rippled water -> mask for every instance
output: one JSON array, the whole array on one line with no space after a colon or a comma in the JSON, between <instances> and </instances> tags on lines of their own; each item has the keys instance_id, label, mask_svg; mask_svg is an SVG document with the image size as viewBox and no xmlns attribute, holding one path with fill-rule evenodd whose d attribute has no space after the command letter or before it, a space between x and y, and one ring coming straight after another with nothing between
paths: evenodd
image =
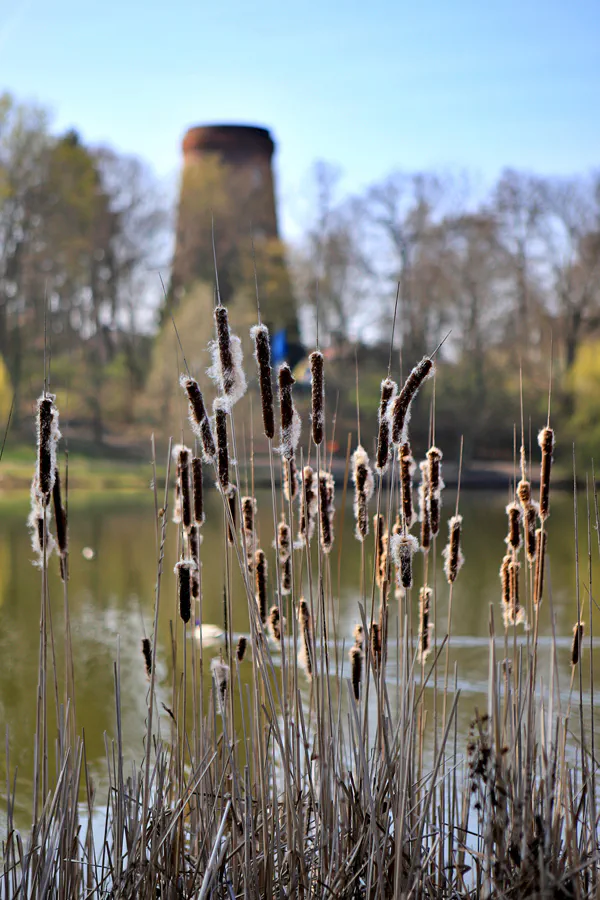
<instances>
[{"instance_id":1,"label":"rippled water","mask_svg":"<svg viewBox=\"0 0 600 900\"><path fill-rule=\"evenodd\" d=\"M131 759L142 757L147 684L140 649L141 636L151 633L157 558L155 513L151 492L143 495L75 495L70 502L70 566L69 597L72 625L78 726L85 729L87 761L97 778L103 778L106 742L115 735L114 664L119 658L125 751ZM32 778L39 645L40 573L31 563L32 555L25 523L28 511L27 496L7 495L0 499L0 721L7 727L11 777L18 766L18 793L26 810ZM455 661L460 691L459 728L465 734L476 706L485 710L489 657L490 604L495 617L499 659L504 655L499 598L498 568L504 548L506 498L499 493L462 493L465 565L456 583L453 598L450 670L453 681ZM561 696L566 701L569 692L571 631L577 615L572 497L554 496L549 531L548 590L540 620L540 670L546 682L551 659L551 607L555 615ZM359 619L361 548L354 538L350 501L343 521L338 511L335 546L331 556L331 583L340 611L338 644L350 645L353 626ZM223 516L219 497L209 495L203 545L203 621L221 627L226 563L223 551ZM172 569L177 557L177 528L171 526L167 544L158 643L160 699L171 705L171 626L181 634ZM63 590L55 559L51 560L50 594L55 643L47 651L56 658L60 699L63 681ZM584 620L589 623L589 584L585 501L583 497L580 521L580 591ZM271 493L259 493L259 525L262 544L274 564ZM232 575L234 630L243 634L248 628L247 606L235 562ZM442 575L440 546L436 570L438 639L445 634L449 595ZM592 596L600 574L596 530L592 530ZM582 676L583 699L590 704L589 651L586 646ZM395 678L397 654L392 640L388 666L390 684ZM0 794L5 797L6 759L0 755ZM54 715L54 687L50 685L50 722ZM218 652L219 641L206 647L208 656ZM600 664L600 649L594 640L594 663ZM416 598L409 616L416 621ZM396 623L392 617L389 633L396 634ZM446 497L446 516L454 500Z\"/></svg>"}]
</instances>

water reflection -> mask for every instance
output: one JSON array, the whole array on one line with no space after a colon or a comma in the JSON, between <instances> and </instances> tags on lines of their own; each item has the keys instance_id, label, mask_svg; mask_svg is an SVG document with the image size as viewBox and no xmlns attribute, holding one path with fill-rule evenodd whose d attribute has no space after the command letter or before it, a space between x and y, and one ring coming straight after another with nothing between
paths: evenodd
<instances>
[{"instance_id":1,"label":"water reflection","mask_svg":"<svg viewBox=\"0 0 600 900\"><path fill-rule=\"evenodd\" d=\"M85 729L87 758L92 772L101 780L105 770L105 733L111 740L115 730L115 660L119 660L125 754L139 760L143 751L147 685L140 649L141 636L151 633L156 579L156 522L152 494L140 495L75 496L70 503L70 570L69 595L73 641L78 726ZM28 509L27 496L0 499L0 719L8 728L11 773L18 765L18 796L27 804L32 777L39 643L40 573L31 563L32 555L25 525ZM456 662L462 698L459 710L459 730L466 734L475 706L486 709L491 603L497 635L502 636L498 568L504 549L506 499L498 494L462 494L465 564L455 585L452 608L452 638L449 649L450 684ZM560 669L561 702L566 703L569 695L571 629L577 617L572 502L567 495L554 497L549 529L548 591L540 619L542 676L548 685L551 656L551 613L554 609ZM338 511L337 540L330 562L333 593L340 610L339 645L350 646L353 626L359 619L361 556L354 534L350 502L343 521ZM158 700L177 710L178 699L171 694L172 635L181 643L182 631L172 570L178 554L177 529L171 526L166 547L158 641ZM223 587L227 570L223 547L223 519L218 496L207 497L207 517L202 543L203 621L223 626ZM50 590L58 684L64 684L63 592L55 559L51 561ZM431 584L438 588L434 612L438 638L445 633L448 614L448 590L444 580L440 548ZM240 634L248 630L248 610L236 562L231 566L233 629ZM272 572L274 565L272 506L269 493L259 495L259 532ZM580 589L588 636L590 577L588 570L585 508L580 509L582 567ZM584 696L590 698L590 655L586 645L582 678ZM395 681L397 649L392 639L388 669L389 682ZM592 547L591 594L599 575L597 547ZM416 598L413 609L406 610L410 628L416 631ZM5 785L5 755L0 760L0 784ZM242 678L251 676L251 661L242 664ZM497 659L504 658L503 639L498 640ZM49 700L50 722L54 721L53 689ZM390 621L390 635L396 634L395 610ZM214 644L205 650L209 657L218 652ZM86 547L94 551L91 560L82 553ZM446 497L446 517L454 499ZM432 709L432 692L428 690L426 703ZM600 663L599 648L593 654L596 666ZM527 638L520 638L524 653L527 649ZM437 676L442 684L443 664ZM349 674L344 651L345 676Z\"/></svg>"}]
</instances>

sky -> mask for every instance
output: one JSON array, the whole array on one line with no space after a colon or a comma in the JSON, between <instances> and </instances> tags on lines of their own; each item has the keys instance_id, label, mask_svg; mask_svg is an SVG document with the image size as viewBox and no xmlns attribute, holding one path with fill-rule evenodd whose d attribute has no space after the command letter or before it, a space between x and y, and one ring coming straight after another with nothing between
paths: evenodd
<instances>
[{"instance_id":1,"label":"sky","mask_svg":"<svg viewBox=\"0 0 600 900\"><path fill-rule=\"evenodd\" d=\"M51 109L56 131L74 127L92 144L104 143L147 160L160 177L176 185L182 135L190 125L224 122L265 125L277 142L276 171L284 236L293 232L307 215L308 170L317 158L333 162L342 170L341 188L352 193L396 170L468 171L477 183L488 184L506 165L552 175L583 172L600 165L600 2L596 0L395 0L334 0L252 0L195 0L0 0L0 88L25 101L35 101Z\"/></svg>"}]
</instances>

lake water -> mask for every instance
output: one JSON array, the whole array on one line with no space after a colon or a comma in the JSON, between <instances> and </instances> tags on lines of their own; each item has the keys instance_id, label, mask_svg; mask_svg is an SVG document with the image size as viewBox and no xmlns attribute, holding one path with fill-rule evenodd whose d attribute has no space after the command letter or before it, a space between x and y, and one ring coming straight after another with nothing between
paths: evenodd
<instances>
[{"instance_id":1,"label":"lake water","mask_svg":"<svg viewBox=\"0 0 600 900\"><path fill-rule=\"evenodd\" d=\"M114 696L114 660L120 655L125 754L140 760L145 726L147 681L140 652L140 637L151 634L156 570L156 522L152 493L141 494L73 495L70 504L70 568L69 597L72 625L78 727L85 728L87 757L92 772L101 780L105 769L105 733L111 739L115 733ZM40 572L31 563L32 554L25 522L28 512L27 496L6 494L0 501L0 721L8 730L11 777L18 766L19 809L26 820L31 788L39 644ZM498 569L504 549L506 496L500 493L462 492L461 509L464 519L463 547L466 561L455 584L450 652L451 671L457 661L460 690L459 728L465 735L475 708L486 709L490 607L493 603L497 633L502 634ZM550 662L551 605L554 609L562 696L568 697L572 627L577 618L573 510L572 496L554 494L549 525L549 564L546 595L540 619L541 667ZM353 537L352 504L349 496L344 521L338 510L335 545L331 555L332 585L340 606L339 636L349 647L358 614L361 562L360 546ZM223 515L219 497L214 492L208 497L203 546L203 622L221 626L225 561L223 551ZM177 527L169 525L158 641L158 677L161 699L170 703L171 667L171 620L179 630L173 566L177 559ZM57 669L61 680L63 669L63 588L57 574L57 559L51 559L50 589ZM580 497L580 587L584 621L589 624L589 587L585 499ZM273 566L271 493L259 492L259 525L262 544ZM440 543L436 568L438 639L445 633L448 591L443 578ZM247 607L239 575L233 575L234 631L244 633L248 627ZM597 532L592 530L592 597L600 576ZM583 675L583 692L589 697L589 651L586 639ZM6 763L0 754L0 797L5 797ZM455 500L448 491L442 531L445 540L447 518ZM396 666L393 645L389 657L390 679ZM594 640L594 663L598 667L600 650ZM209 656L218 652L218 643L206 648ZM50 722L55 713L50 699ZM342 544L342 565L337 559ZM416 596L412 616L416 618Z\"/></svg>"}]
</instances>

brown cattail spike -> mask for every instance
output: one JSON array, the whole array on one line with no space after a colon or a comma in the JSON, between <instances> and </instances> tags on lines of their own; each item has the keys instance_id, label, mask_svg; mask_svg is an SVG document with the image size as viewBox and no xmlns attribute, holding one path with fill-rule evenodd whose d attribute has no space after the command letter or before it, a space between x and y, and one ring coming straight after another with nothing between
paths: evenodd
<instances>
[{"instance_id":1,"label":"brown cattail spike","mask_svg":"<svg viewBox=\"0 0 600 900\"><path fill-rule=\"evenodd\" d=\"M433 372L433 361L425 356L411 372L391 408L392 426L392 438L395 444L400 444L406 442L408 426L410 418L410 407L411 403L422 384Z\"/></svg>"},{"instance_id":2,"label":"brown cattail spike","mask_svg":"<svg viewBox=\"0 0 600 900\"><path fill-rule=\"evenodd\" d=\"M419 499L419 517L421 524L421 537L420 542L422 551L426 554L431 545L431 538L432 534L431 521L430 493L429 486L429 468L428 461L426 460L419 464L419 468L421 472L421 480L418 493Z\"/></svg>"},{"instance_id":3,"label":"brown cattail spike","mask_svg":"<svg viewBox=\"0 0 600 900\"><path fill-rule=\"evenodd\" d=\"M536 554L536 528L538 508L537 504L532 501L525 510L525 545L528 562L532 565L535 560Z\"/></svg>"},{"instance_id":4,"label":"brown cattail spike","mask_svg":"<svg viewBox=\"0 0 600 900\"><path fill-rule=\"evenodd\" d=\"M294 457L300 434L301 425L299 416L295 408L292 397L292 386L296 383L290 368L287 364L280 365L278 377L279 385L281 446L280 450L285 460L289 461Z\"/></svg>"},{"instance_id":5,"label":"brown cattail spike","mask_svg":"<svg viewBox=\"0 0 600 900\"><path fill-rule=\"evenodd\" d=\"M540 478L540 492L539 515L542 522L548 518L549 514L549 501L550 481L554 447L554 431L550 427L546 427L539 432L538 441L542 452Z\"/></svg>"},{"instance_id":6,"label":"brown cattail spike","mask_svg":"<svg viewBox=\"0 0 600 900\"><path fill-rule=\"evenodd\" d=\"M272 636L279 643L281 639L281 628L280 611L278 606L275 605L271 607L269 615L269 629Z\"/></svg>"},{"instance_id":7,"label":"brown cattail spike","mask_svg":"<svg viewBox=\"0 0 600 900\"><path fill-rule=\"evenodd\" d=\"M255 556L255 594L261 620L262 624L266 624L267 616L267 563L265 554L262 549L257 549Z\"/></svg>"},{"instance_id":8,"label":"brown cattail spike","mask_svg":"<svg viewBox=\"0 0 600 900\"><path fill-rule=\"evenodd\" d=\"M536 565L534 579L534 605L538 606L542 599L543 593L545 560L547 541L547 533L542 529L536 529Z\"/></svg>"},{"instance_id":9,"label":"brown cattail spike","mask_svg":"<svg viewBox=\"0 0 600 900\"><path fill-rule=\"evenodd\" d=\"M271 356L269 332L265 325L260 324L253 327L250 332L255 348L254 355L257 363L262 410L263 424L266 437L270 440L274 437L275 430L271 364Z\"/></svg>"},{"instance_id":10,"label":"brown cattail spike","mask_svg":"<svg viewBox=\"0 0 600 900\"><path fill-rule=\"evenodd\" d=\"M298 494L299 479L295 460L292 458L291 460L284 462L283 466L284 472L284 495L288 502L293 502L296 498Z\"/></svg>"},{"instance_id":11,"label":"brown cattail spike","mask_svg":"<svg viewBox=\"0 0 600 900\"><path fill-rule=\"evenodd\" d=\"M148 678L150 678L152 673L152 652L151 643L148 638L143 638L141 642L141 650L143 657L145 666L145 670Z\"/></svg>"},{"instance_id":12,"label":"brown cattail spike","mask_svg":"<svg viewBox=\"0 0 600 900\"><path fill-rule=\"evenodd\" d=\"M513 558L511 554L506 554L503 558L500 570L500 576L502 587L502 601L505 624L506 626L508 622L507 616L510 609L511 597L510 574L510 565Z\"/></svg>"},{"instance_id":13,"label":"brown cattail spike","mask_svg":"<svg viewBox=\"0 0 600 900\"><path fill-rule=\"evenodd\" d=\"M245 656L246 651L247 647L247 637L241 636L238 640L236 648L236 657L238 662L242 662Z\"/></svg>"},{"instance_id":14,"label":"brown cattail spike","mask_svg":"<svg viewBox=\"0 0 600 900\"><path fill-rule=\"evenodd\" d=\"M455 581L458 573L463 564L464 560L460 544L462 521L462 515L455 515L450 518L449 523L449 538L448 543L443 552L445 561L444 570L448 583L451 584Z\"/></svg>"},{"instance_id":15,"label":"brown cattail spike","mask_svg":"<svg viewBox=\"0 0 600 900\"><path fill-rule=\"evenodd\" d=\"M431 534L435 537L439 533L441 510L441 492L444 486L441 476L441 469L442 453L440 449L433 445L427 453L428 471L428 488L429 494L428 499L431 528Z\"/></svg>"},{"instance_id":16,"label":"brown cattail spike","mask_svg":"<svg viewBox=\"0 0 600 900\"><path fill-rule=\"evenodd\" d=\"M410 530L416 520L413 503L413 478L416 466L411 451L410 444L406 442L401 445L399 450L400 478L403 523L406 530Z\"/></svg>"},{"instance_id":17,"label":"brown cattail spike","mask_svg":"<svg viewBox=\"0 0 600 900\"><path fill-rule=\"evenodd\" d=\"M229 681L229 667L220 659L215 657L211 662L211 669L215 685L215 693L217 710L224 719L226 713L226 700Z\"/></svg>"},{"instance_id":18,"label":"brown cattail spike","mask_svg":"<svg viewBox=\"0 0 600 900\"><path fill-rule=\"evenodd\" d=\"M312 622L310 612L306 601L303 597L299 602L298 613L298 619L300 627L302 643L302 647L300 655L300 661L304 668L309 678L312 678L314 669L313 662L312 635Z\"/></svg>"},{"instance_id":19,"label":"brown cattail spike","mask_svg":"<svg viewBox=\"0 0 600 900\"><path fill-rule=\"evenodd\" d=\"M289 556L281 562L281 594L285 596L290 595L292 588L292 565L291 556Z\"/></svg>"},{"instance_id":20,"label":"brown cattail spike","mask_svg":"<svg viewBox=\"0 0 600 900\"><path fill-rule=\"evenodd\" d=\"M382 650L381 639L381 634L379 624L376 622L372 622L371 626L370 641L371 651L373 663L375 668L378 668L381 661Z\"/></svg>"},{"instance_id":21,"label":"brown cattail spike","mask_svg":"<svg viewBox=\"0 0 600 900\"><path fill-rule=\"evenodd\" d=\"M257 510L257 504L255 498L251 496L244 496L241 501L242 511L242 541L247 556L250 560L253 558L255 550L255 517Z\"/></svg>"},{"instance_id":22,"label":"brown cattail spike","mask_svg":"<svg viewBox=\"0 0 600 900\"><path fill-rule=\"evenodd\" d=\"M417 539L412 535L403 533L399 535L392 535L391 542L391 552L400 574L400 581L403 588L408 589L412 587L413 577L413 565L412 567L414 553L420 548Z\"/></svg>"},{"instance_id":23,"label":"brown cattail spike","mask_svg":"<svg viewBox=\"0 0 600 900\"><path fill-rule=\"evenodd\" d=\"M246 381L242 364L242 351L240 339L236 336L232 335L229 328L227 309L219 304L214 311L217 340L210 344L213 362L208 374L217 385L222 395L220 399L225 407L229 410L242 397L246 390Z\"/></svg>"},{"instance_id":24,"label":"brown cattail spike","mask_svg":"<svg viewBox=\"0 0 600 900\"><path fill-rule=\"evenodd\" d=\"M68 536L66 512L62 504L61 487L61 481L58 469L56 468L52 494L55 520L56 540L61 558L65 558L68 548Z\"/></svg>"},{"instance_id":25,"label":"brown cattail spike","mask_svg":"<svg viewBox=\"0 0 600 900\"><path fill-rule=\"evenodd\" d=\"M175 572L177 576L178 582L179 610L181 619L185 623L189 622L191 614L191 602L192 592L191 587L192 574L196 569L196 565L193 560L185 559L177 563L175 567Z\"/></svg>"},{"instance_id":26,"label":"brown cattail spike","mask_svg":"<svg viewBox=\"0 0 600 900\"><path fill-rule=\"evenodd\" d=\"M524 511L529 505L531 501L531 486L529 481L522 477L517 486L517 495Z\"/></svg>"},{"instance_id":27,"label":"brown cattail spike","mask_svg":"<svg viewBox=\"0 0 600 900\"><path fill-rule=\"evenodd\" d=\"M364 541L368 533L368 502L373 495L374 487L374 480L367 453L360 444L353 454L353 481L355 486L354 509L356 524L355 535L360 542Z\"/></svg>"},{"instance_id":28,"label":"brown cattail spike","mask_svg":"<svg viewBox=\"0 0 600 900\"><path fill-rule=\"evenodd\" d=\"M187 550L189 558L193 560L196 566L195 570L192 573L192 598L197 599L200 595L200 544L202 540L198 525L194 524L189 529L186 536L187 540Z\"/></svg>"},{"instance_id":29,"label":"brown cattail spike","mask_svg":"<svg viewBox=\"0 0 600 900\"><path fill-rule=\"evenodd\" d=\"M203 397L198 384L196 380L183 374L180 378L180 384L185 389L188 396L190 415L190 422L195 434L201 441L205 458L209 461L213 461L216 454L216 449L210 424L204 403Z\"/></svg>"},{"instance_id":30,"label":"brown cattail spike","mask_svg":"<svg viewBox=\"0 0 600 900\"><path fill-rule=\"evenodd\" d=\"M397 385L391 378L385 378L381 384L381 392L379 409L378 414L378 436L376 460L376 469L381 473L385 472L388 466L390 455L390 432L391 428L388 413L389 408L396 396L397 390Z\"/></svg>"},{"instance_id":31,"label":"brown cattail spike","mask_svg":"<svg viewBox=\"0 0 600 900\"><path fill-rule=\"evenodd\" d=\"M58 412L54 404L55 396L50 394L44 394L38 401L38 453L37 484L40 495L48 503L52 491L56 467L56 447L60 434L58 430Z\"/></svg>"},{"instance_id":32,"label":"brown cattail spike","mask_svg":"<svg viewBox=\"0 0 600 900\"><path fill-rule=\"evenodd\" d=\"M362 675L362 671L363 653L359 646L355 646L350 649L349 654L351 673L351 680L354 698L358 702L360 698Z\"/></svg>"},{"instance_id":33,"label":"brown cattail spike","mask_svg":"<svg viewBox=\"0 0 600 900\"><path fill-rule=\"evenodd\" d=\"M373 518L375 545L375 576L378 587L382 586L385 576L385 552L384 548L385 530L385 519L382 514L376 515Z\"/></svg>"},{"instance_id":34,"label":"brown cattail spike","mask_svg":"<svg viewBox=\"0 0 600 900\"><path fill-rule=\"evenodd\" d=\"M320 351L316 350L310 354L309 359L311 374L312 429L312 435L314 443L318 446L322 443L324 434L324 411L325 399L324 376L324 360L323 355Z\"/></svg>"},{"instance_id":35,"label":"brown cattail spike","mask_svg":"<svg viewBox=\"0 0 600 900\"><path fill-rule=\"evenodd\" d=\"M431 631L433 626L430 623L430 608L432 591L429 587L425 586L420 589L419 596L419 616L418 657L420 662L425 662L431 648Z\"/></svg>"},{"instance_id":36,"label":"brown cattail spike","mask_svg":"<svg viewBox=\"0 0 600 900\"><path fill-rule=\"evenodd\" d=\"M199 526L203 524L205 520L203 506L203 485L202 462L200 457L193 457L191 466L192 474L193 496L194 522Z\"/></svg>"},{"instance_id":37,"label":"brown cattail spike","mask_svg":"<svg viewBox=\"0 0 600 900\"><path fill-rule=\"evenodd\" d=\"M316 519L318 504L316 479L312 467L305 465L302 475L302 498L298 539L297 544L298 548L304 546L305 542L311 540L313 535Z\"/></svg>"},{"instance_id":38,"label":"brown cattail spike","mask_svg":"<svg viewBox=\"0 0 600 900\"><path fill-rule=\"evenodd\" d=\"M228 543L233 546L235 542L235 532L237 520L237 488L233 485L229 485L227 500L231 517L231 523L228 523L227 533Z\"/></svg>"},{"instance_id":39,"label":"brown cattail spike","mask_svg":"<svg viewBox=\"0 0 600 900\"><path fill-rule=\"evenodd\" d=\"M506 544L516 552L519 551L521 544L521 510L516 502L512 502L506 506L506 511L508 518L508 533L505 540Z\"/></svg>"},{"instance_id":40,"label":"brown cattail spike","mask_svg":"<svg viewBox=\"0 0 600 900\"><path fill-rule=\"evenodd\" d=\"M573 637L571 653L571 662L572 666L576 666L581 661L581 657L583 645L584 627L585 622L578 622L573 629Z\"/></svg>"},{"instance_id":41,"label":"brown cattail spike","mask_svg":"<svg viewBox=\"0 0 600 900\"><path fill-rule=\"evenodd\" d=\"M215 428L217 443L217 467L219 483L224 493L227 494L229 490L229 461L227 431L227 412L219 398L214 402Z\"/></svg>"},{"instance_id":42,"label":"brown cattail spike","mask_svg":"<svg viewBox=\"0 0 600 900\"><path fill-rule=\"evenodd\" d=\"M334 492L335 488L333 475L331 473L321 472L319 476L320 525L321 547L324 553L329 554L333 545L334 531L333 524L335 512L334 507Z\"/></svg>"}]
</instances>

